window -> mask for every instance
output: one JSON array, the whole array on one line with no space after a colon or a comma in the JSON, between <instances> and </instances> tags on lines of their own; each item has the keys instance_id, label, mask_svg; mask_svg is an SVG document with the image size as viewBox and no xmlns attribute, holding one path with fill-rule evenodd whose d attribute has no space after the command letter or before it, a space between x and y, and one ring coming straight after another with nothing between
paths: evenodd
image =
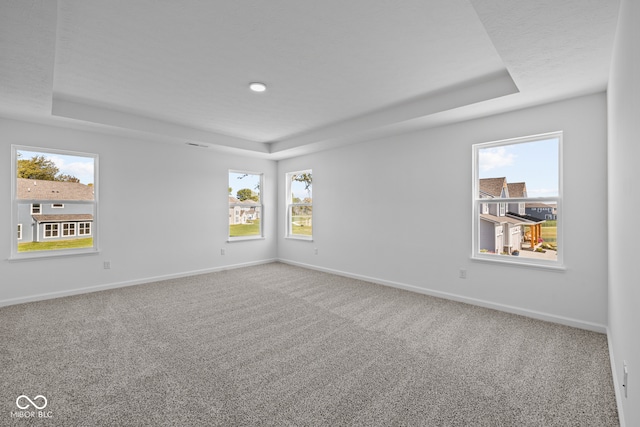
<instances>
[{"instance_id":1,"label":"window","mask_svg":"<svg viewBox=\"0 0 640 427\"><path fill-rule=\"evenodd\" d=\"M312 170L303 170L305 171L294 172L286 174L287 220L287 233L286 237L312 240L312 214L313 210L312 199Z\"/></svg>"},{"instance_id":2,"label":"window","mask_svg":"<svg viewBox=\"0 0 640 427\"><path fill-rule=\"evenodd\" d=\"M229 171L229 241L244 240L262 238L263 234L262 224L263 222L262 187L263 175L258 173L235 171Z\"/></svg>"},{"instance_id":3,"label":"window","mask_svg":"<svg viewBox=\"0 0 640 427\"><path fill-rule=\"evenodd\" d=\"M562 267L562 172L561 168L562 132L548 134L473 145L474 166L473 205L473 241L472 258L477 259L551 267Z\"/></svg>"},{"instance_id":4,"label":"window","mask_svg":"<svg viewBox=\"0 0 640 427\"><path fill-rule=\"evenodd\" d=\"M46 149L13 145L12 150L12 223L18 230L18 239L12 239L11 259L33 258L97 252L97 241L93 227L96 223L98 199L97 194L97 179L98 157L93 154L79 153L53 149Z\"/></svg>"},{"instance_id":5,"label":"window","mask_svg":"<svg viewBox=\"0 0 640 427\"><path fill-rule=\"evenodd\" d=\"M90 222L87 222L83 223L79 223L78 226L78 235L87 236L91 235L91 224Z\"/></svg>"},{"instance_id":6,"label":"window","mask_svg":"<svg viewBox=\"0 0 640 427\"><path fill-rule=\"evenodd\" d=\"M47 238L52 238L59 237L59 224L55 223L51 224L44 224L44 237Z\"/></svg>"},{"instance_id":7,"label":"window","mask_svg":"<svg viewBox=\"0 0 640 427\"><path fill-rule=\"evenodd\" d=\"M64 236L75 236L76 234L76 223L63 223L62 234Z\"/></svg>"}]
</instances>

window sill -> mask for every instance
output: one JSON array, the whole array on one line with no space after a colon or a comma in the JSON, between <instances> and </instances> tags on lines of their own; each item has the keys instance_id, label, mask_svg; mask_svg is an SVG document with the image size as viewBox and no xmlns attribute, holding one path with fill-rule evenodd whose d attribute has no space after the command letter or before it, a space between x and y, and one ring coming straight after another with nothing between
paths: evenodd
<instances>
[{"instance_id":1,"label":"window sill","mask_svg":"<svg viewBox=\"0 0 640 427\"><path fill-rule=\"evenodd\" d=\"M487 256L471 256L471 260L475 262L480 262L514 266L554 271L566 271L566 266L559 263L542 263L539 261L528 262L521 259L511 259L514 258L519 258L519 257L504 255L489 255Z\"/></svg>"},{"instance_id":2,"label":"window sill","mask_svg":"<svg viewBox=\"0 0 640 427\"><path fill-rule=\"evenodd\" d=\"M285 239L296 240L313 242L313 238L310 236L305 236L299 235L301 236L293 235L288 235L290 236L285 236Z\"/></svg>"},{"instance_id":3,"label":"window sill","mask_svg":"<svg viewBox=\"0 0 640 427\"><path fill-rule=\"evenodd\" d=\"M231 243L247 241L264 240L265 240L265 237L261 236L247 236L243 237L230 237L227 239L227 243Z\"/></svg>"},{"instance_id":4,"label":"window sill","mask_svg":"<svg viewBox=\"0 0 640 427\"><path fill-rule=\"evenodd\" d=\"M24 253L14 254L9 257L6 261L13 262L27 261L31 260L48 259L63 257L81 256L92 255L96 255L101 252L97 249L89 249L87 250L65 250L43 251L35 251L32 253Z\"/></svg>"}]
</instances>

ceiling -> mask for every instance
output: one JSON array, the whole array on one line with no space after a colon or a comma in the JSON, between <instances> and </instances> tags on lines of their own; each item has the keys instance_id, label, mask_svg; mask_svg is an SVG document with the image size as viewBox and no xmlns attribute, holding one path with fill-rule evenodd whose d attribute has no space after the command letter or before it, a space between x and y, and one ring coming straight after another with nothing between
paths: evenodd
<instances>
[{"instance_id":1,"label":"ceiling","mask_svg":"<svg viewBox=\"0 0 640 427\"><path fill-rule=\"evenodd\" d=\"M277 159L394 134L489 115L606 89L619 0L348 0L246 0L224 1L188 0L3 0L0 6L0 114L10 117L226 150ZM265 82L268 91L256 94L248 89L249 82Z\"/></svg>"}]
</instances>

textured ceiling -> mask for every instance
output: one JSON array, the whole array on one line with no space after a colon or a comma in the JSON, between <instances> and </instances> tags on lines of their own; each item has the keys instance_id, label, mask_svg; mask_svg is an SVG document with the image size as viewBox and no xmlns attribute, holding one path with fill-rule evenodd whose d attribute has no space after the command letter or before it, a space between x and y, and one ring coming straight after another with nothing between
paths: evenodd
<instances>
[{"instance_id":1,"label":"textured ceiling","mask_svg":"<svg viewBox=\"0 0 640 427\"><path fill-rule=\"evenodd\" d=\"M278 158L397 132L456 121L605 89L619 0L404 0L396 3L384 0L316 1L284 0L257 1L63 0L3 0L0 6L0 114L41 121L46 120L183 143L187 141ZM251 81L264 81L270 89L258 95L246 88Z\"/></svg>"}]
</instances>

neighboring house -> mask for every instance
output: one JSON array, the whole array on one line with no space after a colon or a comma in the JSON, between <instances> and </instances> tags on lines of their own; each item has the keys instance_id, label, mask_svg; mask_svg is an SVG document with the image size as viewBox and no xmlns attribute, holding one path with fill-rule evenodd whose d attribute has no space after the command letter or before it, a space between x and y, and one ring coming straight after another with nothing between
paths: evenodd
<instances>
[{"instance_id":1,"label":"neighboring house","mask_svg":"<svg viewBox=\"0 0 640 427\"><path fill-rule=\"evenodd\" d=\"M555 205L540 203L526 203L526 214L533 217L540 219L549 220L557 220L557 208Z\"/></svg>"},{"instance_id":2,"label":"neighboring house","mask_svg":"<svg viewBox=\"0 0 640 427\"><path fill-rule=\"evenodd\" d=\"M229 196L229 224L231 225L252 223L254 221L260 219L260 208L259 210L260 203L249 199L241 201L232 196Z\"/></svg>"},{"instance_id":3,"label":"neighboring house","mask_svg":"<svg viewBox=\"0 0 640 427\"><path fill-rule=\"evenodd\" d=\"M17 235L19 243L30 242L41 242L45 241L92 237L93 233L93 222L94 194L93 187L81 183L65 182L17 178L17 199L27 201L18 203L18 226ZM90 203L82 203L82 201L90 201Z\"/></svg>"},{"instance_id":4,"label":"neighboring house","mask_svg":"<svg viewBox=\"0 0 640 427\"><path fill-rule=\"evenodd\" d=\"M525 203L501 203L498 199L527 197L525 182L515 183L508 183L505 177L485 178L479 180L479 197L493 200L481 204L480 217L480 249L492 253L511 253L522 249L526 234L532 242L532 247L536 245L540 234L540 219L526 215ZM525 233L527 226L529 230Z\"/></svg>"},{"instance_id":5,"label":"neighboring house","mask_svg":"<svg viewBox=\"0 0 640 427\"><path fill-rule=\"evenodd\" d=\"M519 182L517 183L507 183L509 197L514 198L527 198L526 184L523 182ZM507 211L521 215L526 215L525 202L520 202L518 203L510 203L508 206Z\"/></svg>"}]
</instances>

